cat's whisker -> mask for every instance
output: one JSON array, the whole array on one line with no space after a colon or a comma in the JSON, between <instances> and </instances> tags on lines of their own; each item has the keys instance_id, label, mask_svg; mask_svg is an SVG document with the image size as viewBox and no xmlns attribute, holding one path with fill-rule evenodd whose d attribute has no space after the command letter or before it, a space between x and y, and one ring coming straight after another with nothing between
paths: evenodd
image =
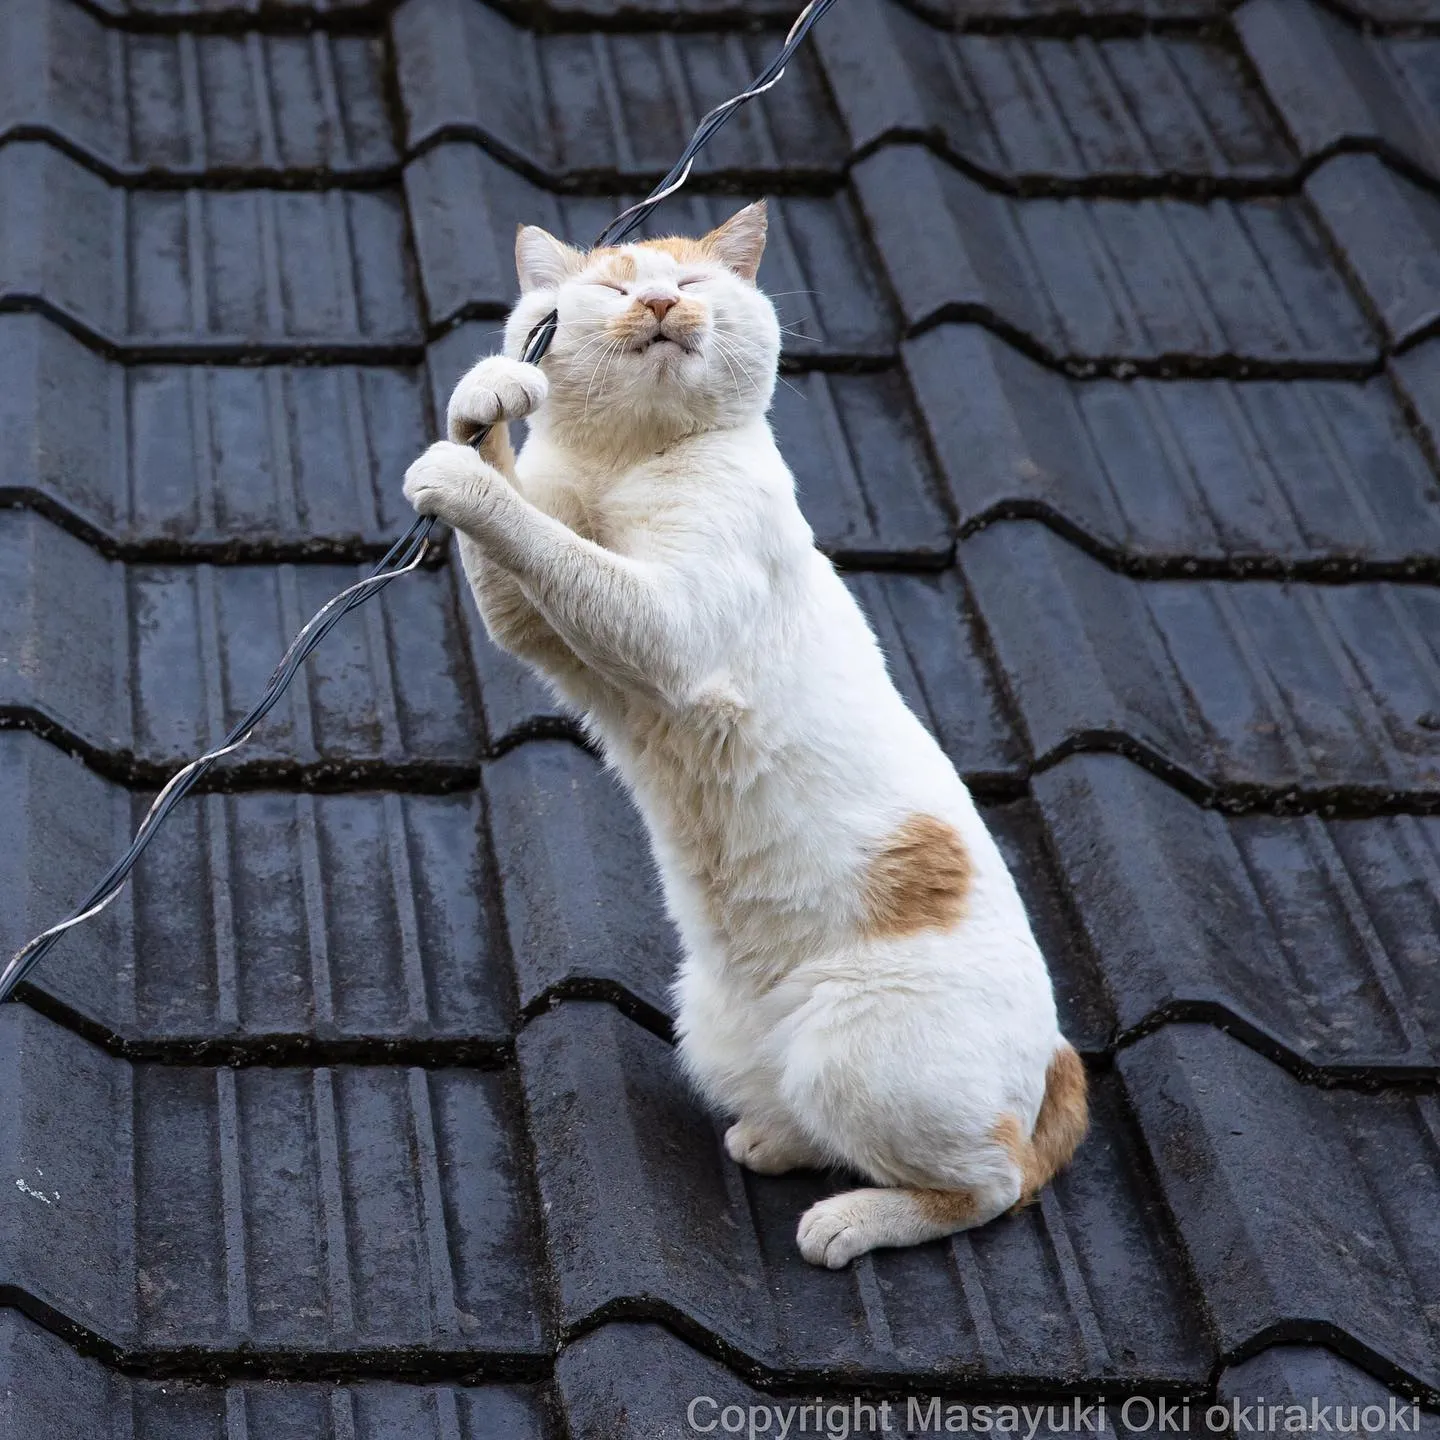
<instances>
[{"instance_id":1,"label":"cat's whisker","mask_svg":"<svg viewBox=\"0 0 1440 1440\"><path fill-rule=\"evenodd\" d=\"M726 364L735 383L737 403L743 403L743 396L740 390L739 381L735 366L731 360L732 349L729 341L722 336L717 331L714 335L717 350ZM742 357L736 352L733 356L740 365L740 372L745 374L755 392L759 393L759 385L744 366Z\"/></svg>"}]
</instances>

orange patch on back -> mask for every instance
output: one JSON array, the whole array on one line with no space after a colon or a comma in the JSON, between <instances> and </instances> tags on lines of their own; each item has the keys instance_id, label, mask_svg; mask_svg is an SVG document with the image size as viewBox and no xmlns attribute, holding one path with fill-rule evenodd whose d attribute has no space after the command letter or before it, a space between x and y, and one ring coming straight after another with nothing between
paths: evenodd
<instances>
[{"instance_id":1,"label":"orange patch on back","mask_svg":"<svg viewBox=\"0 0 1440 1440\"><path fill-rule=\"evenodd\" d=\"M930 815L914 814L886 839L866 870L864 882L865 933L874 938L903 936L928 929L949 930L963 918L973 877L974 865L961 837L952 826Z\"/></svg>"}]
</instances>

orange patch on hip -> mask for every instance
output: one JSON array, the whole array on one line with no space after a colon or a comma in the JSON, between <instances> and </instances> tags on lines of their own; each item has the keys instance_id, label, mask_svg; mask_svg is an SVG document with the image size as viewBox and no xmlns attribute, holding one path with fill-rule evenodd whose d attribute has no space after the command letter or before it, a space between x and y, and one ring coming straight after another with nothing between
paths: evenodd
<instances>
[{"instance_id":1,"label":"orange patch on hip","mask_svg":"<svg viewBox=\"0 0 1440 1440\"><path fill-rule=\"evenodd\" d=\"M960 836L952 826L932 816L915 813L883 842L866 870L864 882L865 933L874 938L903 936L927 929L950 929L964 917L975 866Z\"/></svg>"},{"instance_id":2,"label":"orange patch on hip","mask_svg":"<svg viewBox=\"0 0 1440 1440\"><path fill-rule=\"evenodd\" d=\"M952 1190L919 1189L912 1192L916 1206L922 1218L934 1225L956 1228L972 1225L978 1217L979 1211L974 1195L969 1190Z\"/></svg>"}]
</instances>

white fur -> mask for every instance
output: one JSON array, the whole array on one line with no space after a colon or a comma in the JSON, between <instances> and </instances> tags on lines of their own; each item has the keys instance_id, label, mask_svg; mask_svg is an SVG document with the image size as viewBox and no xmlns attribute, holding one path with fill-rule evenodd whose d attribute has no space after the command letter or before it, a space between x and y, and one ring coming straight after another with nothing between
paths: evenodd
<instances>
[{"instance_id":1,"label":"white fur","mask_svg":"<svg viewBox=\"0 0 1440 1440\"><path fill-rule=\"evenodd\" d=\"M830 563L816 550L765 417L775 379L780 334L771 304L742 276L754 254L699 266L635 246L636 281L619 291L592 283L585 258L530 230L521 234L521 266L531 284L509 321L506 350L513 358L534 322L558 304L561 330L540 372L504 356L482 360L458 386L449 412L452 437L502 417L531 416L514 483L464 445L440 441L410 468L405 489L418 508L450 522L492 638L538 667L595 736L641 809L685 956L675 985L680 1055L710 1102L739 1118L725 1138L731 1158L762 1172L829 1163L848 1165L878 1186L813 1206L798 1233L805 1258L836 1266L872 1246L915 1243L959 1226L925 1221L913 1189L970 1191L980 1224L1020 1198L1021 1173L992 1130L1001 1114L1015 1115L1028 1135L1042 1103L1047 1065L1061 1042L1048 974L1011 877L954 767L896 691L870 627ZM877 847L916 812L946 821L962 836L975 868L966 914L955 930L864 940L863 876ZM606 349L602 325L648 295L703 299L707 321L693 348Z\"/></svg>"}]
</instances>

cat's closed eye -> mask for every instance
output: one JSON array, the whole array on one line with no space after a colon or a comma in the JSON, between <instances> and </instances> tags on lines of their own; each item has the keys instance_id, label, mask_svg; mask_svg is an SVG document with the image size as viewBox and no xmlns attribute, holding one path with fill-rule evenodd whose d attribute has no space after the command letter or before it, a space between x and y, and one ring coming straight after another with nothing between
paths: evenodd
<instances>
[{"instance_id":1,"label":"cat's closed eye","mask_svg":"<svg viewBox=\"0 0 1440 1440\"><path fill-rule=\"evenodd\" d=\"M597 279L590 282L594 285L611 290L617 293L625 293L624 287L619 284L601 279Z\"/></svg>"}]
</instances>

